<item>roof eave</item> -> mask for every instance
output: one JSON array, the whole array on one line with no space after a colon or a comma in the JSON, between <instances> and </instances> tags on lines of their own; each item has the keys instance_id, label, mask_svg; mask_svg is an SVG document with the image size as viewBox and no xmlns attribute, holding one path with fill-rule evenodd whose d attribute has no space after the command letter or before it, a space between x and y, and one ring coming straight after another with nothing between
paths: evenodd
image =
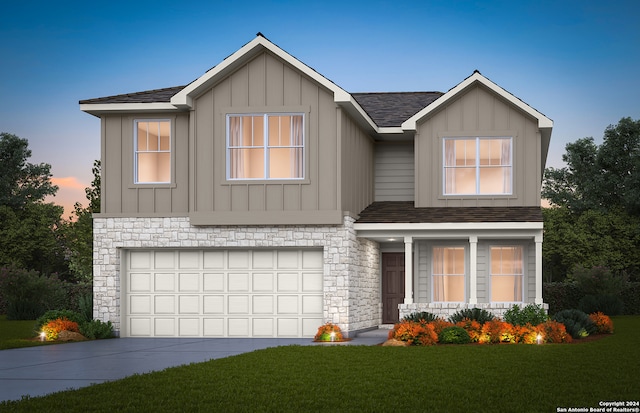
<instances>
[{"instance_id":1,"label":"roof eave","mask_svg":"<svg viewBox=\"0 0 640 413\"><path fill-rule=\"evenodd\" d=\"M126 103L94 104L80 104L80 110L87 113L97 116L106 113L159 113L176 112L180 109L170 103L164 102L156 102L154 103Z\"/></svg>"}]
</instances>

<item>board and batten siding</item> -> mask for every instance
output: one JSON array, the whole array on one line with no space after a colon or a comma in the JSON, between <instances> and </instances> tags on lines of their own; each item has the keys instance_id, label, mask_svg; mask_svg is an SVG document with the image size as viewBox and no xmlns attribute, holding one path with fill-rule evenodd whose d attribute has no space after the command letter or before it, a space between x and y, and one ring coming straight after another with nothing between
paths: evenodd
<instances>
[{"instance_id":1,"label":"board and batten siding","mask_svg":"<svg viewBox=\"0 0 640 413\"><path fill-rule=\"evenodd\" d=\"M354 120L339 108L338 113L341 147L341 152L339 156L341 160L341 202L343 210L350 212L354 217L373 202L374 194L373 182L374 178L374 143L372 138L363 131Z\"/></svg>"},{"instance_id":2,"label":"board and batten siding","mask_svg":"<svg viewBox=\"0 0 640 413\"><path fill-rule=\"evenodd\" d=\"M414 146L413 142L395 144L382 142L376 145L375 156L375 201L414 201L415 195L415 175L414 170L415 161Z\"/></svg>"},{"instance_id":3,"label":"board and batten siding","mask_svg":"<svg viewBox=\"0 0 640 413\"><path fill-rule=\"evenodd\" d=\"M542 170L540 161L542 148L541 136L537 126L537 121L484 87L477 85L418 124L416 136L416 200L416 207L447 207L498 206L540 206L540 200ZM513 195L479 196L443 196L443 153L442 142L444 137L513 137Z\"/></svg>"},{"instance_id":4,"label":"board and batten siding","mask_svg":"<svg viewBox=\"0 0 640 413\"><path fill-rule=\"evenodd\" d=\"M257 56L194 100L195 109L192 113L192 171L191 220L197 225L236 224L338 224L342 222L338 191L338 159L337 124L335 104L331 93L270 53L266 52ZM226 175L226 115L230 113L264 113L269 112L304 112L305 132L305 180L281 180L229 181Z\"/></svg>"},{"instance_id":5,"label":"board and batten siding","mask_svg":"<svg viewBox=\"0 0 640 413\"><path fill-rule=\"evenodd\" d=\"M189 186L188 167L189 143L189 119L187 113L173 114L150 114L132 115L103 115L101 125L101 192L102 196L101 215L106 216L185 216L188 211ZM149 120L158 119L169 119L171 123L171 134L172 168L170 184L134 184L134 121L141 119Z\"/></svg>"}]
</instances>

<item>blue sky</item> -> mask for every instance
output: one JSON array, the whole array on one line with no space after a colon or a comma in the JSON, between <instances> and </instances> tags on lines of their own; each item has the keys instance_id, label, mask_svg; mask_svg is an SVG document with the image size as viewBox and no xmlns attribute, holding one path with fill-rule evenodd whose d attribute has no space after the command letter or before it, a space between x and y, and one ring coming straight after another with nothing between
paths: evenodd
<instances>
[{"instance_id":1,"label":"blue sky","mask_svg":"<svg viewBox=\"0 0 640 413\"><path fill-rule=\"evenodd\" d=\"M590 135L600 144L604 129L624 117L640 118L640 23L640 4L637 0L441 1L225 1L62 1L57 2L25 0L20 2L2 2L0 17L0 132L9 132L29 140L33 162L49 162L60 191L54 201L62 206L85 201L83 189L92 182L91 165L100 155L100 120L79 110L78 100L187 84L262 32L268 39L350 92L411 91L447 91L476 70L555 121L547 166L561 167L565 144Z\"/></svg>"}]
</instances>

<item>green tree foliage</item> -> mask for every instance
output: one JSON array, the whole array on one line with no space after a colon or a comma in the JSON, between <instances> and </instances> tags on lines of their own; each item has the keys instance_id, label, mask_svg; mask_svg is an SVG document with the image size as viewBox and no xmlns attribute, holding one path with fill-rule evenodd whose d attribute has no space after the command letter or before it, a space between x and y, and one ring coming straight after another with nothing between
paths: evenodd
<instances>
[{"instance_id":1,"label":"green tree foliage","mask_svg":"<svg viewBox=\"0 0 640 413\"><path fill-rule=\"evenodd\" d=\"M69 256L69 269L73 277L74 281L89 283L92 281L93 239L93 221L92 214L100 212L100 201L101 165L99 160L95 160L93 166L92 171L94 177L90 187L85 189L88 202L88 207L83 207L78 203L75 204L74 209L75 220L68 223L65 229L65 237L70 251Z\"/></svg>"},{"instance_id":2,"label":"green tree foliage","mask_svg":"<svg viewBox=\"0 0 640 413\"><path fill-rule=\"evenodd\" d=\"M2 132L0 136L0 206L7 206L14 210L18 209L29 203L43 201L46 196L55 194L58 188L51 183L50 165L43 163L37 165L29 163L27 159L31 157L31 152L28 148L28 141L15 135Z\"/></svg>"},{"instance_id":3,"label":"green tree foliage","mask_svg":"<svg viewBox=\"0 0 640 413\"><path fill-rule=\"evenodd\" d=\"M633 278L637 278L640 274L640 218L623 211L617 211L605 212L597 210L589 210L579 214L573 212L567 208L549 208L543 210L544 224L544 232L543 254L546 279L550 281L560 281L578 265L588 268L603 266L608 268L615 273L627 272Z\"/></svg>"},{"instance_id":4,"label":"green tree foliage","mask_svg":"<svg viewBox=\"0 0 640 413\"><path fill-rule=\"evenodd\" d=\"M554 205L567 208L574 212L582 212L588 210L613 211L621 209L633 215L640 215L640 121L627 117L621 119L617 125L610 125L605 131L602 145L597 146L592 138L584 138L568 144L562 160L568 165L562 168L547 168L545 174L542 195Z\"/></svg>"}]
</instances>

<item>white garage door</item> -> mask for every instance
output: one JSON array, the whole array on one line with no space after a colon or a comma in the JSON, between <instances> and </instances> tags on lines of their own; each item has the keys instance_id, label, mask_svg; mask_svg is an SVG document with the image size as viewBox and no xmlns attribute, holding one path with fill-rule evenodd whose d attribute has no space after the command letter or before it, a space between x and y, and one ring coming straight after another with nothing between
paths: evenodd
<instances>
[{"instance_id":1,"label":"white garage door","mask_svg":"<svg viewBox=\"0 0 640 413\"><path fill-rule=\"evenodd\" d=\"M128 250L123 255L122 336L139 337L313 337L323 320L323 267L322 250L199 250L181 249L177 250Z\"/></svg>"}]
</instances>

